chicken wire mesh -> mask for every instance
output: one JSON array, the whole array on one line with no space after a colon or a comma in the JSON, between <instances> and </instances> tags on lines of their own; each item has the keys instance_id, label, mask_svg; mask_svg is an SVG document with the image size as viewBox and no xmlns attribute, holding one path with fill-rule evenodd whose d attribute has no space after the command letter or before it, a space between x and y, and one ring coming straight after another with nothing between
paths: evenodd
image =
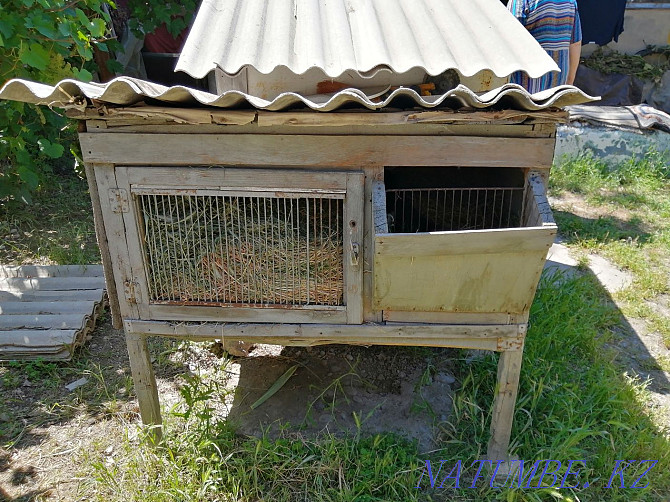
<instances>
[{"instance_id":1,"label":"chicken wire mesh","mask_svg":"<svg viewBox=\"0 0 670 502\"><path fill-rule=\"evenodd\" d=\"M524 200L524 188L494 187L496 188L435 188L387 189L387 216L389 232L405 233L512 228L521 226Z\"/></svg>"},{"instance_id":2,"label":"chicken wire mesh","mask_svg":"<svg viewBox=\"0 0 670 502\"><path fill-rule=\"evenodd\" d=\"M314 197L297 194L284 194L280 197L265 196L157 194L136 194L151 303L191 305L232 304L305 306L312 305L343 306L343 199L323 194Z\"/></svg>"}]
</instances>

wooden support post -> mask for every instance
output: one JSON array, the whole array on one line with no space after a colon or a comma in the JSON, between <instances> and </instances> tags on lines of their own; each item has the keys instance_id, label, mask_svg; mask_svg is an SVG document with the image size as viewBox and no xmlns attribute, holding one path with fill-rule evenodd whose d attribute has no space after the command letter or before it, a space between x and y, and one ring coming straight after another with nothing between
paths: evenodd
<instances>
[{"instance_id":1,"label":"wooden support post","mask_svg":"<svg viewBox=\"0 0 670 502\"><path fill-rule=\"evenodd\" d=\"M487 460L507 460L508 452L515 406L518 389L519 379L523 353L523 346L518 350L503 351L500 355L498 366L496 393L494 397L493 410L491 424L491 437L488 445Z\"/></svg>"},{"instance_id":2,"label":"wooden support post","mask_svg":"<svg viewBox=\"0 0 670 502\"><path fill-rule=\"evenodd\" d=\"M107 234L105 231L103 215L94 167L86 162L85 169L92 204L96 235L103 265L104 272L113 328L119 329L123 326L115 280L114 279L112 267L112 261L107 239Z\"/></svg>"},{"instance_id":3,"label":"wooden support post","mask_svg":"<svg viewBox=\"0 0 670 502\"><path fill-rule=\"evenodd\" d=\"M156 443L160 442L162 435L162 420L160 411L160 407L156 382L147 345L146 336L126 332L126 338L135 390L138 398L142 421L145 425L152 426L152 434Z\"/></svg>"}]
</instances>

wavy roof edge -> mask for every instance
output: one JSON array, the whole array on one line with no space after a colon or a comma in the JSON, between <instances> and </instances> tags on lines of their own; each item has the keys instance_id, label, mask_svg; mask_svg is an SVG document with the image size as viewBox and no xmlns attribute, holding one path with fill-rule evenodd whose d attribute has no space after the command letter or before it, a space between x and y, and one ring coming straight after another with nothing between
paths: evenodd
<instances>
[{"instance_id":1,"label":"wavy roof edge","mask_svg":"<svg viewBox=\"0 0 670 502\"><path fill-rule=\"evenodd\" d=\"M4 99L68 109L84 109L88 99L111 105L128 106L139 103L149 98L166 103L187 107L204 105L219 108L238 108L247 105L260 110L279 111L302 104L315 111L328 112L350 104L355 104L371 110L380 110L390 105L400 97L412 100L418 106L429 109L443 106L455 109L466 107L478 109L484 109L501 104L508 108L526 111L538 111L553 107L561 107L595 101L601 98L589 96L575 86L562 86L531 94L517 84L507 84L482 94L477 94L461 85L440 96L421 96L409 87L396 89L382 101L376 102L359 89L347 89L331 95L303 96L293 93L283 93L270 101L237 91L228 91L218 96L207 92L180 86L169 87L129 77L119 77L107 83L86 83L70 79L63 80L53 86L19 79L10 80L0 90L0 99Z\"/></svg>"}]
</instances>

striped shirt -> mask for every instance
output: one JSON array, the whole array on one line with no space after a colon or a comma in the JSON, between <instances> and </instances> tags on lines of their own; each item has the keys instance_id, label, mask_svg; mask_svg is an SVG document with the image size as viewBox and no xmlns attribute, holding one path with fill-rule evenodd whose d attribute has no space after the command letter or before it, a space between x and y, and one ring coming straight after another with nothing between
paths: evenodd
<instances>
[{"instance_id":1,"label":"striped shirt","mask_svg":"<svg viewBox=\"0 0 670 502\"><path fill-rule=\"evenodd\" d=\"M551 72L541 77L532 79L522 72L516 72L510 76L510 82L519 84L532 93L567 83L569 68L569 46L582 40L581 27L576 0L509 0L508 8L513 14L527 29L559 66L562 72Z\"/></svg>"}]
</instances>

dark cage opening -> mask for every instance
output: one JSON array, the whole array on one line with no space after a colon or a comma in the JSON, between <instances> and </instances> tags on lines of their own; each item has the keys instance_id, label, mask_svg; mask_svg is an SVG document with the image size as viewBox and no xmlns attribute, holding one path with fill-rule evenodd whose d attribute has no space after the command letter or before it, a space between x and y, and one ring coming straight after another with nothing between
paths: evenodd
<instances>
[{"instance_id":1,"label":"dark cage opening","mask_svg":"<svg viewBox=\"0 0 670 502\"><path fill-rule=\"evenodd\" d=\"M160 193L136 193L150 301L155 304L272 306L276 305L299 306L318 305L343 306L343 199L329 193L306 196L298 194L263 195L211 195L200 189L195 195Z\"/></svg>"},{"instance_id":2,"label":"dark cage opening","mask_svg":"<svg viewBox=\"0 0 670 502\"><path fill-rule=\"evenodd\" d=\"M527 188L522 170L490 168L398 168L387 168L385 176L386 190L386 204L388 231L392 233L406 233L514 228L522 226Z\"/></svg>"}]
</instances>

